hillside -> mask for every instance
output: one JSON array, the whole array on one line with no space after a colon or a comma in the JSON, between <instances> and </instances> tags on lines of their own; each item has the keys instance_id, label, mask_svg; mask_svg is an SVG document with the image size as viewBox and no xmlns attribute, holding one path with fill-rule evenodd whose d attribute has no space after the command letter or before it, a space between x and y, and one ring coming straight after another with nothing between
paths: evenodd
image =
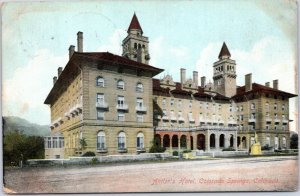
<instances>
[{"instance_id":1,"label":"hillside","mask_svg":"<svg viewBox=\"0 0 300 196\"><path fill-rule=\"evenodd\" d=\"M16 130L23 131L23 133L27 135L44 136L50 135L50 129L48 125L41 125L32 123L26 120L19 117L11 116L6 116L8 117L3 117L3 128L4 134L8 132L14 131Z\"/></svg>"}]
</instances>

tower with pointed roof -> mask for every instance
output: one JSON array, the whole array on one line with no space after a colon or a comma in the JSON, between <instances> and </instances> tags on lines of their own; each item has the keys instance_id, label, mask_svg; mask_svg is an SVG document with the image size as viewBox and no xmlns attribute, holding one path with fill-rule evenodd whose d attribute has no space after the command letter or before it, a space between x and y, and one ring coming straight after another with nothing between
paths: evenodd
<instances>
[{"instance_id":1,"label":"tower with pointed roof","mask_svg":"<svg viewBox=\"0 0 300 196\"><path fill-rule=\"evenodd\" d=\"M217 92L227 97L231 97L235 95L236 93L236 63L234 60L230 59L231 55L225 42L224 42L218 57L219 59L218 61L213 64L213 70L214 90Z\"/></svg>"},{"instance_id":2,"label":"tower with pointed roof","mask_svg":"<svg viewBox=\"0 0 300 196\"><path fill-rule=\"evenodd\" d=\"M134 14L130 24L127 31L128 35L127 36L123 41L122 43L123 51L122 56L123 56L132 60L146 64L148 64L150 59L150 57L148 48L149 40L148 42L148 37L144 36L143 35L143 31L140 25L137 17L135 13Z\"/></svg>"}]
</instances>

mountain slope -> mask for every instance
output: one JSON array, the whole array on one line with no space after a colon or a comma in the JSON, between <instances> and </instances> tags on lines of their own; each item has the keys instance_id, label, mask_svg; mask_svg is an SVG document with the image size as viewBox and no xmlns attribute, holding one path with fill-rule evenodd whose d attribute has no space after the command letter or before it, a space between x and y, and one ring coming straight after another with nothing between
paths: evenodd
<instances>
[{"instance_id":1,"label":"mountain slope","mask_svg":"<svg viewBox=\"0 0 300 196\"><path fill-rule=\"evenodd\" d=\"M8 117L3 117L3 128L4 134L8 132L14 131L16 130L23 131L23 133L27 135L44 136L50 135L50 129L48 125L41 125L32 123L26 120L19 117L13 116L6 116Z\"/></svg>"}]
</instances>

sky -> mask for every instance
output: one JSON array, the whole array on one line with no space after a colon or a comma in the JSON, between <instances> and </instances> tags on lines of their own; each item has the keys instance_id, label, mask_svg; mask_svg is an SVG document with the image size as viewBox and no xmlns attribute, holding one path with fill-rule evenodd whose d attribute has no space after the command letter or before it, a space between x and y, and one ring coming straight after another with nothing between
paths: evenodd
<instances>
[{"instance_id":1,"label":"sky","mask_svg":"<svg viewBox=\"0 0 300 196\"><path fill-rule=\"evenodd\" d=\"M122 51L121 43L127 34L127 30L134 12L136 13L145 36L149 37L150 64L166 70L155 78L160 78L169 73L175 81L180 81L180 68L186 68L188 78L192 77L192 71L199 71L199 77L206 76L208 81L212 81L213 65L217 60L223 42L226 42L231 54L231 58L237 61L237 85L244 85L244 75L252 72L252 82L263 84L279 78L279 89L293 93L297 93L297 43L297 4L295 0L278 0L274 1L262 0L238 0L192 1L106 1L102 1L44 2L25 2L7 3L1 5L2 17L2 112L4 116L18 116L39 124L50 124L50 109L48 105L43 104L53 84L52 79L57 73L57 68L66 66L68 59L68 46L77 44L76 32L83 31L83 51L88 52L109 52L121 55ZM297 98L292 98L290 106L290 119L297 120L296 103ZM291 125L291 130L295 130L295 121Z\"/></svg>"}]
</instances>

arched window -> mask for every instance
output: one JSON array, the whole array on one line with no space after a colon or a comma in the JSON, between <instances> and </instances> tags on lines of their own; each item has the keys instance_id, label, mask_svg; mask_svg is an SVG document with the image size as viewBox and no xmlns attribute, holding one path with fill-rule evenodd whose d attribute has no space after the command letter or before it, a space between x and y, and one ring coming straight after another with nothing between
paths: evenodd
<instances>
[{"instance_id":1,"label":"arched window","mask_svg":"<svg viewBox=\"0 0 300 196\"><path fill-rule=\"evenodd\" d=\"M105 139L105 133L102 131L100 131L97 135L97 150L101 150L105 149L105 145L106 147L105 142L106 144Z\"/></svg>"},{"instance_id":2,"label":"arched window","mask_svg":"<svg viewBox=\"0 0 300 196\"><path fill-rule=\"evenodd\" d=\"M123 80L118 80L117 83L117 89L120 89L124 90L125 84Z\"/></svg>"},{"instance_id":3,"label":"arched window","mask_svg":"<svg viewBox=\"0 0 300 196\"><path fill-rule=\"evenodd\" d=\"M285 111L285 104L283 104L282 107L282 111Z\"/></svg>"},{"instance_id":4,"label":"arched window","mask_svg":"<svg viewBox=\"0 0 300 196\"><path fill-rule=\"evenodd\" d=\"M268 101L265 105L265 109L268 110L269 110L269 105Z\"/></svg>"},{"instance_id":5,"label":"arched window","mask_svg":"<svg viewBox=\"0 0 300 196\"><path fill-rule=\"evenodd\" d=\"M104 81L103 77L99 76L96 78L96 86L100 87L104 87Z\"/></svg>"},{"instance_id":6,"label":"arched window","mask_svg":"<svg viewBox=\"0 0 300 196\"><path fill-rule=\"evenodd\" d=\"M266 145L270 147L270 137L268 135L266 138Z\"/></svg>"},{"instance_id":7,"label":"arched window","mask_svg":"<svg viewBox=\"0 0 300 196\"><path fill-rule=\"evenodd\" d=\"M137 83L136 88L136 92L143 92L143 84L141 83Z\"/></svg>"},{"instance_id":8,"label":"arched window","mask_svg":"<svg viewBox=\"0 0 300 196\"><path fill-rule=\"evenodd\" d=\"M134 48L137 49L137 43L134 43Z\"/></svg>"},{"instance_id":9,"label":"arched window","mask_svg":"<svg viewBox=\"0 0 300 196\"><path fill-rule=\"evenodd\" d=\"M274 110L277 110L278 106L276 102L274 105Z\"/></svg>"},{"instance_id":10,"label":"arched window","mask_svg":"<svg viewBox=\"0 0 300 196\"><path fill-rule=\"evenodd\" d=\"M282 139L282 147L285 148L286 148L286 138L284 136Z\"/></svg>"},{"instance_id":11,"label":"arched window","mask_svg":"<svg viewBox=\"0 0 300 196\"><path fill-rule=\"evenodd\" d=\"M137 139L137 149L143 149L144 147L144 134L140 132L139 134L138 132Z\"/></svg>"},{"instance_id":12,"label":"arched window","mask_svg":"<svg viewBox=\"0 0 300 196\"><path fill-rule=\"evenodd\" d=\"M126 136L124 132L120 132L118 135L118 148L119 150L123 150L126 149Z\"/></svg>"},{"instance_id":13,"label":"arched window","mask_svg":"<svg viewBox=\"0 0 300 196\"><path fill-rule=\"evenodd\" d=\"M255 103L251 103L251 109L255 109Z\"/></svg>"}]
</instances>

